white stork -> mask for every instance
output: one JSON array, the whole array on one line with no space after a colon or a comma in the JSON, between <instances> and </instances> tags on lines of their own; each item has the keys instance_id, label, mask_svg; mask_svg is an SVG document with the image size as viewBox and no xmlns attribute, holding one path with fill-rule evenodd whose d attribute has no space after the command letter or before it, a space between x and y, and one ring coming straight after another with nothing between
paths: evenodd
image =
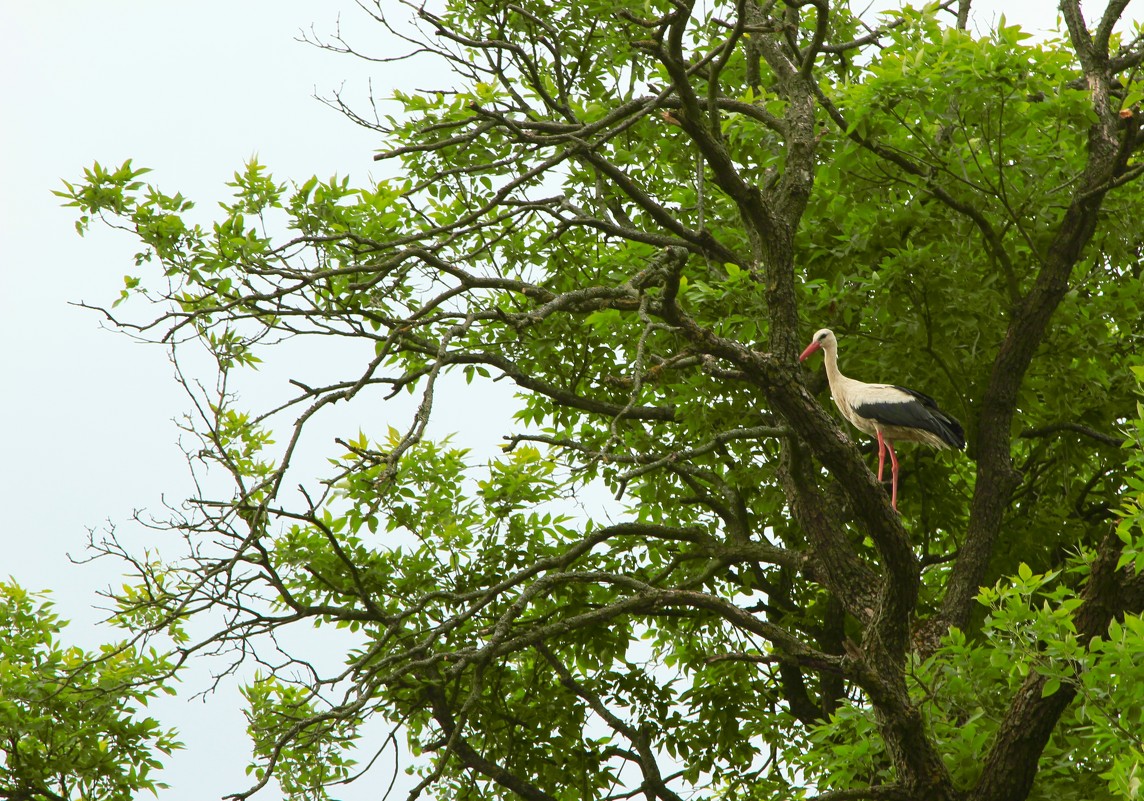
<instances>
[{"instance_id":1,"label":"white stork","mask_svg":"<svg viewBox=\"0 0 1144 801\"><path fill-rule=\"evenodd\" d=\"M864 383L842 375L837 364L837 339L830 329L822 329L814 334L811 342L800 356L800 363L819 350L823 350L828 381L834 402L845 418L860 430L877 438L879 449L878 480L882 480L885 452L889 450L892 466L892 506L896 510L898 479L898 463L892 441L909 441L920 442L940 449L946 447L965 448L964 432L959 422L939 409L934 399L920 392L894 385Z\"/></svg>"}]
</instances>

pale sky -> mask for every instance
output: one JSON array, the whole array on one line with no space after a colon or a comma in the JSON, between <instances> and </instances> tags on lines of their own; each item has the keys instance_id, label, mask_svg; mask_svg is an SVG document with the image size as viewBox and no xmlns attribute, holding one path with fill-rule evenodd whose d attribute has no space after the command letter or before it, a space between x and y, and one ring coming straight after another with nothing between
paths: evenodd
<instances>
[{"instance_id":1,"label":"pale sky","mask_svg":"<svg viewBox=\"0 0 1144 801\"><path fill-rule=\"evenodd\" d=\"M66 634L90 645L106 637L93 629L95 590L117 580L120 565L73 566L66 555L83 556L87 528L101 528L109 521L129 530L132 511L178 501L192 493L173 421L187 406L162 351L101 330L96 315L68 303L108 304L118 295L123 275L134 271L132 239L96 227L82 240L73 230L74 214L49 193L95 161L114 166L128 158L155 171L147 178L196 200L205 216L225 193L224 183L254 153L280 180L348 174L359 183L367 181L378 140L314 99L344 85L348 96L364 100L369 78L380 97L398 86L409 88L410 70L355 61L295 41L303 28L329 34L341 13L343 30L365 48L383 43L382 34L351 0L205 0L191 4L166 0L48 0L34 3L0 0L0 303L0 417L5 423L0 463L0 506L5 512L2 576L9 575L29 589L51 588L61 614L78 622ZM173 801L214 798L246 787L247 742L233 693L199 703L176 699L157 708L166 723L179 726L189 749L171 759L163 776L173 787L159 797ZM1047 0L977 3L976 18L987 24L1003 7L1009 20L1035 31L1054 24L1056 4ZM383 769L339 797L378 799L388 780ZM463 400L446 407L442 429L462 428L471 417ZM274 800L277 791L268 789L258 798Z\"/></svg>"},{"instance_id":2,"label":"pale sky","mask_svg":"<svg viewBox=\"0 0 1144 801\"><path fill-rule=\"evenodd\" d=\"M149 179L196 200L204 217L226 193L225 182L254 153L282 179L347 174L364 181L372 169L376 138L313 99L346 84L347 92L364 99L368 72L356 59L339 57L295 41L302 29L332 30L340 11L365 45L378 42L375 29L350 0L208 0L204 2L55 0L34 3L0 0L0 249L0 419L6 421L0 466L0 508L5 509L5 548L0 570L30 589L51 588L60 613L77 621L64 635L91 645L110 636L81 625L97 621L95 590L116 581L122 567L108 561L81 567L70 565L67 554L83 556L87 528L114 522L127 532L134 509L160 510L163 498L176 503L192 493L173 420L188 407L162 349L141 345L100 329L96 314L67 305L78 300L100 305L115 300L123 275L133 271L131 238L95 226L82 240L73 229L74 214L49 193L95 161L114 166L129 158L154 170ZM189 748L170 759L162 777L173 786L160 797L174 801L215 798L247 787L248 742L234 692L200 702L172 699L155 708L166 723L178 726ZM343 797L379 797L380 771L373 783ZM184 684L188 696L206 683L201 679ZM276 787L259 796L273 801Z\"/></svg>"}]
</instances>

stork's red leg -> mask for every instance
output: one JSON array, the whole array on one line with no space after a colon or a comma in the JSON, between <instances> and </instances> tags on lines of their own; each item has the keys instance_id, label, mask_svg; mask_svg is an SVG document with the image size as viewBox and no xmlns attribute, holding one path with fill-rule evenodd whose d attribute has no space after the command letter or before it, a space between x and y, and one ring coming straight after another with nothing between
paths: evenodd
<instances>
[{"instance_id":1,"label":"stork's red leg","mask_svg":"<svg viewBox=\"0 0 1144 801\"><path fill-rule=\"evenodd\" d=\"M880 484L882 480L885 456L885 442L881 431L877 430L876 432L879 449L879 455L878 472L877 477Z\"/></svg>"},{"instance_id":2,"label":"stork's red leg","mask_svg":"<svg viewBox=\"0 0 1144 801\"><path fill-rule=\"evenodd\" d=\"M897 509L896 505L898 484L898 479L899 467L897 458L891 442L887 440L886 444L890 454L892 466L892 508Z\"/></svg>"}]
</instances>

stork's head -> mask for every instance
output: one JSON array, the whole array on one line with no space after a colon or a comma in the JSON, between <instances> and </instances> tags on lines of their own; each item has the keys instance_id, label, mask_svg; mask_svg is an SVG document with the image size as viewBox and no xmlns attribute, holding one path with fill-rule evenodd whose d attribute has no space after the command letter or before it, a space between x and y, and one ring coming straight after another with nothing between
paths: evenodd
<instances>
[{"instance_id":1,"label":"stork's head","mask_svg":"<svg viewBox=\"0 0 1144 801\"><path fill-rule=\"evenodd\" d=\"M835 349L837 342L834 334L828 329L821 329L814 334L810 343L803 352L799 358L800 362L805 360L812 354L821 349L825 349L832 352Z\"/></svg>"}]
</instances>

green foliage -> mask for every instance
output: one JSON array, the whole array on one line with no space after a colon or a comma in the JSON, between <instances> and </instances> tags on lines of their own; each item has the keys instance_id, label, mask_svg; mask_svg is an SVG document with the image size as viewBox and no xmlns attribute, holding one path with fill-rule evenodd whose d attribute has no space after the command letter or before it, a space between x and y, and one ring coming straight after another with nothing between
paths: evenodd
<instances>
[{"instance_id":1,"label":"green foliage","mask_svg":"<svg viewBox=\"0 0 1144 801\"><path fill-rule=\"evenodd\" d=\"M346 778L355 762L343 756L344 745L353 739L355 723L340 718L327 723L320 720L310 694L298 687L284 683L271 676L259 678L243 689L247 704L248 733L253 741L253 756L265 763L252 765L247 769L262 783L275 771L282 790L288 797L304 799L327 797L323 788Z\"/></svg>"},{"instance_id":2,"label":"green foliage","mask_svg":"<svg viewBox=\"0 0 1144 801\"><path fill-rule=\"evenodd\" d=\"M213 622L212 647L245 655L280 649L307 673L264 673L246 688L255 790L275 779L289 798L319 801L352 776L372 722L403 732L416 759L408 771L434 797L795 799L834 790L854 798L1132 798L1140 796L1144 464L1118 432L1144 435L1131 369L1140 370L1143 195L1125 188L1138 175L1139 122L1123 106L1139 89L1140 39L1101 55L1081 32L1037 42L1006 21L981 37L949 26L939 5L900 9L868 27L840 4L718 4L684 13L674 3L503 3L490 0L419 11L427 50L457 72L448 90L396 90L377 127L399 176L361 187L344 177L281 183L257 162L238 172L212 225L191 222L189 201L139 182L140 170L95 168L60 193L87 224L99 216L134 232L142 245L121 299L157 318L156 339L209 351L218 370L206 380L183 379L195 407L200 466L221 467L232 484L170 524L184 536L188 559L133 560L139 580L120 595L123 622L189 651L187 617ZM858 452L808 393L794 358L809 332L826 325L841 336L844 368L855 378L921 387L966 424L968 455L902 450L902 516L892 510ZM439 433L439 398L497 381L516 385L516 406L449 422L505 435L495 459L457 447ZM254 409L236 389L285 338L312 342L323 369L298 365L289 392ZM298 624L320 627L324 664L286 636ZM339 409L337 448L313 433L316 418ZM321 468L297 461L306 446L329 457ZM1021 737L1047 720L1042 741ZM1080 7L1061 4L1075 29Z\"/></svg>"},{"instance_id":3,"label":"green foliage","mask_svg":"<svg viewBox=\"0 0 1144 801\"><path fill-rule=\"evenodd\" d=\"M169 754L181 746L173 730L164 730L154 718L142 716L139 709L160 691L173 692L167 683L174 666L153 650L142 652L125 643L107 644L94 653L58 642L66 623L52 611L52 604L12 583L0 583L0 753L0 797L40 801L83 800L90 801L129 801L145 790L154 793L167 785L154 779L154 771L162 766L157 754Z\"/></svg>"},{"instance_id":4,"label":"green foliage","mask_svg":"<svg viewBox=\"0 0 1144 801\"><path fill-rule=\"evenodd\" d=\"M1130 438L1124 445L1131 450L1128 464L1130 471L1125 479L1126 491L1122 497L1122 504L1118 512L1120 519L1116 533L1124 545L1118 567L1130 566L1139 574L1144 574L1144 402L1137 402L1137 415L1130 422L1126 432ZM1144 366L1134 366L1132 370L1144 396Z\"/></svg>"}]
</instances>

